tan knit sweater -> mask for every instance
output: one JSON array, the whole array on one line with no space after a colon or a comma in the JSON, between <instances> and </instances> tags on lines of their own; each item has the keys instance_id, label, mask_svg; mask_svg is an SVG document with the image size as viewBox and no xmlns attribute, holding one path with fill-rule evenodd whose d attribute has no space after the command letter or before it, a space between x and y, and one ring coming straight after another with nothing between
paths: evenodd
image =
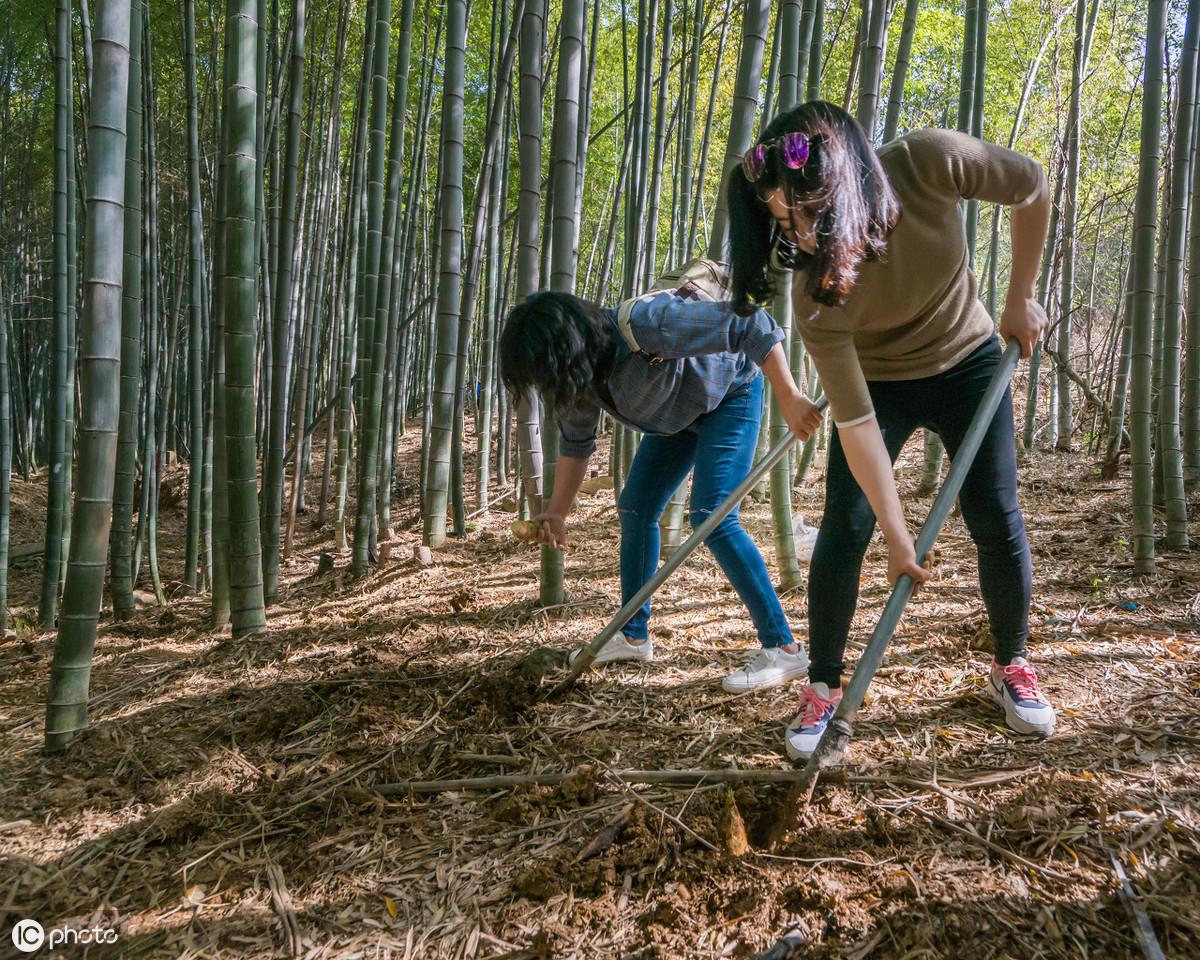
<instances>
[{"instance_id":1,"label":"tan knit sweater","mask_svg":"<svg viewBox=\"0 0 1200 960\"><path fill-rule=\"evenodd\" d=\"M978 298L976 279L968 267L965 229L957 202L963 198L1018 206L1032 202L1047 186L1040 163L1019 153L958 132L926 128L896 139L877 152L903 210L882 260L864 263L844 306L821 306L804 294L805 275L798 271L793 280L793 307L797 328L812 356L831 407L835 423L844 427L869 419L874 412L866 381L919 379L947 371L994 335L994 323Z\"/></svg>"}]
</instances>

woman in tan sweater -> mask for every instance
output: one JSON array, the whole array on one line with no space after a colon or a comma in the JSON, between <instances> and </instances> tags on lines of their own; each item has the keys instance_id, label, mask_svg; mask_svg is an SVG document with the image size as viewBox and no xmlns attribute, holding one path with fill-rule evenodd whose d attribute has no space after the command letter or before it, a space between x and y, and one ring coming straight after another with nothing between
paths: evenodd
<instances>
[{"instance_id":1,"label":"woman in tan sweater","mask_svg":"<svg viewBox=\"0 0 1200 960\"><path fill-rule=\"evenodd\" d=\"M774 118L729 180L734 305L740 309L772 296L781 269L792 269L794 322L815 363L835 424L826 477L826 503L809 579L810 681L799 713L786 730L786 750L793 759L810 755L839 702L843 652L856 606L861 563L877 519L887 540L889 583L906 573L923 582L930 574L919 565L894 482L892 465L908 437L921 426L938 433L953 458L1002 352L993 321L980 302L968 259L959 201L971 199L1012 206L1012 270L999 330L1002 340L1017 339L1026 358L1048 324L1034 291L1051 206L1044 173L1036 160L955 131L918 130L875 151L860 125L842 108L814 100ZM978 550L981 589L996 647L987 687L1014 730L1046 736L1054 730L1055 712L1042 693L1025 651L1032 584L1030 552L1019 505L1011 399L1006 394L959 494L963 515Z\"/></svg>"}]
</instances>

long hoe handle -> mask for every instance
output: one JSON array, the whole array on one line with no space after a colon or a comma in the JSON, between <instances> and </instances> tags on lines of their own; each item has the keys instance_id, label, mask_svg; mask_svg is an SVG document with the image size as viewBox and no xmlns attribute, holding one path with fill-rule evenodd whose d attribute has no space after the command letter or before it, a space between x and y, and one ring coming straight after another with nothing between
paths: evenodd
<instances>
[{"instance_id":1,"label":"long hoe handle","mask_svg":"<svg viewBox=\"0 0 1200 960\"><path fill-rule=\"evenodd\" d=\"M733 510L795 443L797 437L789 432L754 466L743 480L717 508L694 530L692 534L658 569L646 583L612 618L608 623L582 651L572 664L566 677L546 694L548 698L556 696L571 688L582 673L589 669L605 645L635 614L683 562ZM829 402L823 397L815 403L823 411Z\"/></svg>"},{"instance_id":2,"label":"long hoe handle","mask_svg":"<svg viewBox=\"0 0 1200 960\"><path fill-rule=\"evenodd\" d=\"M769 845L773 847L791 827L801 799L809 793L821 768L837 763L843 755L853 732L852 722L863 702L867 689L881 665L885 652L915 587L915 582L909 575L903 575L898 580L837 708L800 778L791 789L773 824ZM916 541L915 552L919 563L927 556L949 515L1021 357L1019 343L1010 341L995 371Z\"/></svg>"}]
</instances>

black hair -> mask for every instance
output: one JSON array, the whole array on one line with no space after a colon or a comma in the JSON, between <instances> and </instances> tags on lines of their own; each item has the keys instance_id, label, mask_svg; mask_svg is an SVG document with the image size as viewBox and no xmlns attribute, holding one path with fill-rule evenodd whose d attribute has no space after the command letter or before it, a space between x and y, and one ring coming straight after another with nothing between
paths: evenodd
<instances>
[{"instance_id":1,"label":"black hair","mask_svg":"<svg viewBox=\"0 0 1200 960\"><path fill-rule=\"evenodd\" d=\"M730 222L732 288L735 308L744 312L756 302L765 302L775 291L775 275L770 268L771 250L779 231L764 198L774 189L783 188L789 207L805 206L814 217L815 253L809 254L786 243L786 266L807 272L806 294L820 304L841 305L854 285L861 262L880 258L900 214L900 205L863 127L841 107L814 99L776 116L762 131L757 142L765 143L791 132L804 132L810 139L810 157L799 171L786 168L777 149L767 149L763 175L755 182L748 181L740 164L731 171L727 187Z\"/></svg>"},{"instance_id":2,"label":"black hair","mask_svg":"<svg viewBox=\"0 0 1200 960\"><path fill-rule=\"evenodd\" d=\"M519 397L531 389L537 390L551 409L567 409L594 394L594 384L609 374L615 355L614 329L606 306L560 292L540 292L531 295L509 313L500 335L499 352L501 377L507 389Z\"/></svg>"}]
</instances>

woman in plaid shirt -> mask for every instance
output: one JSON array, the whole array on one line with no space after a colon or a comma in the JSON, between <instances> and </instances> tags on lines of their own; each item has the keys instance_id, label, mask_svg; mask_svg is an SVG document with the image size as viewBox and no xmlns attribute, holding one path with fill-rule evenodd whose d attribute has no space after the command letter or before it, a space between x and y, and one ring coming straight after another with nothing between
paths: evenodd
<instances>
[{"instance_id":1,"label":"woman in plaid shirt","mask_svg":"<svg viewBox=\"0 0 1200 960\"><path fill-rule=\"evenodd\" d=\"M788 425L803 440L819 425L820 412L797 390L782 347L783 332L763 309L735 314L729 304L686 300L667 292L637 301L628 321L639 350L635 352L619 332L616 310L562 293L536 293L510 313L500 339L500 364L505 385L517 395L536 389L562 432L552 496L537 518L540 541L559 550L568 545L566 519L595 447L600 410L644 434L618 501L622 603L627 602L655 572L660 556L659 519L673 493L693 470L689 519L695 527L749 474L756 447L763 404L763 373L770 379ZM779 685L804 675L809 662L795 641L762 557L733 510L704 541L749 611L762 646L752 661L723 680L726 690L742 691ZM653 641L648 632L649 601L602 650L596 663L653 659Z\"/></svg>"}]
</instances>

